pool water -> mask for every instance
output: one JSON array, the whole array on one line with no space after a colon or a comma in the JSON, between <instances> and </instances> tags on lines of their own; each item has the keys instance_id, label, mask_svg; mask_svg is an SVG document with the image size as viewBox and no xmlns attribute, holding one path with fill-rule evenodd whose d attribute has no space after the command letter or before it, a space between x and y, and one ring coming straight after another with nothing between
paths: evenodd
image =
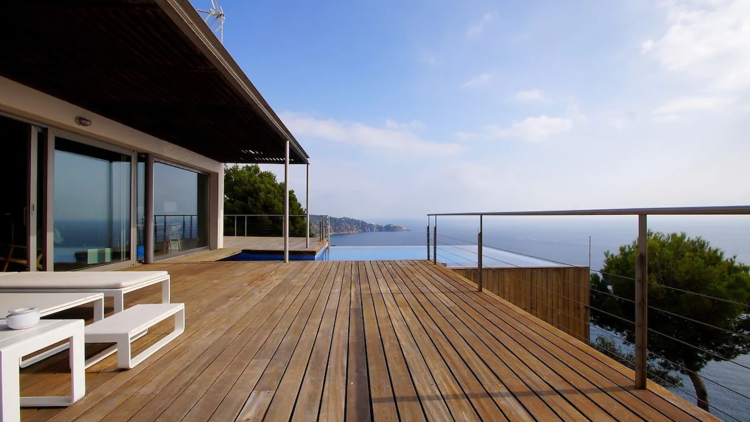
<instances>
[{"instance_id":1,"label":"pool water","mask_svg":"<svg viewBox=\"0 0 750 422\"><path fill-rule=\"evenodd\" d=\"M398 260L420 260L427 259L427 246L331 246L328 254L322 259L336 261ZM560 264L540 259L487 247L483 247L483 265L489 267L539 267L562 266ZM477 245L441 245L437 252L437 260L451 267L465 267L477 265ZM432 248L429 253L432 257Z\"/></svg>"}]
</instances>

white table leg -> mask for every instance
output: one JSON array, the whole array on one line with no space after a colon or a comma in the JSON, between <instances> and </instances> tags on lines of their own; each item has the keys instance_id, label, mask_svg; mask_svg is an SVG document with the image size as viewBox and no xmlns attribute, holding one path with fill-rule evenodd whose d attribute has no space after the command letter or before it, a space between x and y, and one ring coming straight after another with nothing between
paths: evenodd
<instances>
[{"instance_id":1,"label":"white table leg","mask_svg":"<svg viewBox=\"0 0 750 422\"><path fill-rule=\"evenodd\" d=\"M84 396L86 392L85 383L85 333L83 323L76 331L76 335L72 336L69 341L70 346L69 359L69 364L71 372L71 403L75 402Z\"/></svg>"},{"instance_id":2,"label":"white table leg","mask_svg":"<svg viewBox=\"0 0 750 422\"><path fill-rule=\"evenodd\" d=\"M119 291L114 294L113 298L114 304L114 313L118 313L123 311L124 309L124 293L121 291Z\"/></svg>"},{"instance_id":3,"label":"white table leg","mask_svg":"<svg viewBox=\"0 0 750 422\"><path fill-rule=\"evenodd\" d=\"M83 320L72 329L72 334L68 339L70 351L69 364L71 372L71 396L65 396L25 397L20 397L20 407L63 407L68 406L74 403L85 395L85 351L84 328ZM15 375L19 373L16 367Z\"/></svg>"},{"instance_id":4,"label":"white table leg","mask_svg":"<svg viewBox=\"0 0 750 422\"><path fill-rule=\"evenodd\" d=\"M1 362L0 367L2 378L0 382L0 414L2 422L13 422L20 421L20 378L18 366L19 357L15 355L0 355Z\"/></svg>"},{"instance_id":5,"label":"white table leg","mask_svg":"<svg viewBox=\"0 0 750 422\"><path fill-rule=\"evenodd\" d=\"M101 300L96 300L94 303L94 313L93 318L94 322L102 320L104 317L104 299L103 296Z\"/></svg>"}]
</instances>

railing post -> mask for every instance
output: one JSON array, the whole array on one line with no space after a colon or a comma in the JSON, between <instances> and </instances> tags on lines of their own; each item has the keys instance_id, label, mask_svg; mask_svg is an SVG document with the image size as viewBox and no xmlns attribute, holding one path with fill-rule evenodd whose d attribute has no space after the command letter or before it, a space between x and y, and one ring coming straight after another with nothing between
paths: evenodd
<instances>
[{"instance_id":1,"label":"railing post","mask_svg":"<svg viewBox=\"0 0 750 422\"><path fill-rule=\"evenodd\" d=\"M427 235L427 240L426 244L427 248L427 259L429 262L430 258L430 231L429 218L428 216Z\"/></svg>"},{"instance_id":2,"label":"railing post","mask_svg":"<svg viewBox=\"0 0 750 422\"><path fill-rule=\"evenodd\" d=\"M482 292L483 288L483 268L482 261L483 255L483 220L483 216L480 215L480 225L478 235L478 251L477 280L478 292Z\"/></svg>"},{"instance_id":3,"label":"railing post","mask_svg":"<svg viewBox=\"0 0 750 422\"><path fill-rule=\"evenodd\" d=\"M648 316L648 243L647 214L640 214L638 218L638 254L636 260L635 315L635 389L647 389L647 360Z\"/></svg>"},{"instance_id":4,"label":"railing post","mask_svg":"<svg viewBox=\"0 0 750 422\"><path fill-rule=\"evenodd\" d=\"M433 240L433 264L437 264L437 216L436 214L435 219L434 231Z\"/></svg>"},{"instance_id":5,"label":"railing post","mask_svg":"<svg viewBox=\"0 0 750 422\"><path fill-rule=\"evenodd\" d=\"M310 248L310 241L309 237L310 227L310 223L309 200L309 193L310 165L311 164L307 163L306 168L306 206L305 217L306 225L305 223L306 237L306 248Z\"/></svg>"},{"instance_id":6,"label":"railing post","mask_svg":"<svg viewBox=\"0 0 750 422\"><path fill-rule=\"evenodd\" d=\"M234 230L233 234L235 237L238 236L237 231L237 223L238 217L236 214L234 217Z\"/></svg>"},{"instance_id":7,"label":"railing post","mask_svg":"<svg viewBox=\"0 0 750 422\"><path fill-rule=\"evenodd\" d=\"M245 217L244 225L245 237L247 237L247 227L248 223L247 214Z\"/></svg>"}]
</instances>

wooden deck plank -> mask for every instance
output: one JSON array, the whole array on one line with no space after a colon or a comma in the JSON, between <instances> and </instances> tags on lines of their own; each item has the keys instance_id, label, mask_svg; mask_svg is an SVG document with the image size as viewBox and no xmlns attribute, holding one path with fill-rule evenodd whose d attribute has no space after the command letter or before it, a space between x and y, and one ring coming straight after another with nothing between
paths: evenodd
<instances>
[{"instance_id":1,"label":"wooden deck plank","mask_svg":"<svg viewBox=\"0 0 750 422\"><path fill-rule=\"evenodd\" d=\"M239 364L236 372L237 378L218 407L209 420L220 421L233 420L238 414L247 399L250 392L262 375L298 314L310 311L314 303L309 300L310 293L321 288L323 279L318 277L325 265L315 265L316 269L314 277L319 279L314 283L301 277L296 280L304 286L291 304L287 307L283 307L281 312L277 309L268 323L264 324L250 343L245 347L240 355L242 359L237 360Z\"/></svg>"},{"instance_id":2,"label":"wooden deck plank","mask_svg":"<svg viewBox=\"0 0 750 422\"><path fill-rule=\"evenodd\" d=\"M321 420L476 420L588 420L718 420L652 382L647 390L633 390L633 372L550 325L490 293L476 293L473 285L446 267L422 261L378 262L294 262L289 264L253 262L219 262L175 263L171 261L133 269L171 271L173 301L186 303L187 331L133 370L117 370L114 356L87 370L87 396L67 409L23 409L23 421L216 420ZM65 352L22 371L23 392L42 395L64 394L69 377ZM160 302L160 292L157 286L129 294L126 304ZM159 323L133 345L137 351L158 340L170 327ZM552 278L548 288L564 288L565 282ZM543 311L543 318L554 323L556 314ZM84 319L92 312L83 308Z\"/></svg>"},{"instance_id":3,"label":"wooden deck plank","mask_svg":"<svg viewBox=\"0 0 750 422\"><path fill-rule=\"evenodd\" d=\"M443 357L433 343L428 333L421 324L418 317L407 300L398 283L398 276L394 273L390 262L384 261L378 263L382 270L397 305L422 354L435 381L455 420L464 421L481 420L459 382L451 371Z\"/></svg>"},{"instance_id":4,"label":"wooden deck plank","mask_svg":"<svg viewBox=\"0 0 750 422\"><path fill-rule=\"evenodd\" d=\"M262 421L276 393L282 378L288 369L301 373L306 365L306 359L290 363L294 354L299 351L298 355L309 356L315 337L320 325L333 283L333 277L329 277L331 265L325 264L318 280L323 282L321 290L314 289L309 298L297 316L289 329L259 381L253 389L250 397L238 416L238 420L245 421ZM255 404L252 396L261 397L260 403ZM312 304L312 311L308 311ZM307 336L303 337L306 332Z\"/></svg>"},{"instance_id":5,"label":"wooden deck plank","mask_svg":"<svg viewBox=\"0 0 750 422\"><path fill-rule=\"evenodd\" d=\"M369 279L373 274L368 269L365 262L358 262L358 269L361 293L361 303L364 326L366 350L366 358L364 369L369 371L369 395L368 399L371 403L373 418L376 422L382 421L386 422L399 420L395 399L384 351L371 291Z\"/></svg>"},{"instance_id":6,"label":"wooden deck plank","mask_svg":"<svg viewBox=\"0 0 750 422\"><path fill-rule=\"evenodd\" d=\"M319 414L322 395L335 326L339 312L338 308L345 299L343 291L344 263L331 263L335 269L335 287L332 291L329 305L326 310L325 322L321 327L315 342L311 356L297 398L292 417L293 421L306 421Z\"/></svg>"},{"instance_id":7,"label":"wooden deck plank","mask_svg":"<svg viewBox=\"0 0 750 422\"><path fill-rule=\"evenodd\" d=\"M323 339L329 338L332 332L341 289L341 278L337 279L336 274L339 265L331 263L326 269L328 273L326 283L331 283L331 288L325 296L318 302L325 307L321 311L321 315L317 320L317 325L312 317L303 334L286 371L276 390L265 417L265 421L289 421L302 386L303 380L311 362L312 361L314 366L318 365L318 360L310 360L314 353L314 347L319 337Z\"/></svg>"},{"instance_id":8,"label":"wooden deck plank","mask_svg":"<svg viewBox=\"0 0 750 422\"><path fill-rule=\"evenodd\" d=\"M373 267L376 273L379 289L396 336L396 341L400 346L407 365L417 393L416 399L422 405L427 420L449 420L453 419L443 396L423 356L396 303L391 290L391 284L387 281L388 276L377 262L373 262Z\"/></svg>"},{"instance_id":9,"label":"wooden deck plank","mask_svg":"<svg viewBox=\"0 0 750 422\"><path fill-rule=\"evenodd\" d=\"M379 284L382 279L378 281L378 274L373 267L372 262L365 262L366 269L365 273L379 333L393 392L393 399L397 406L397 410L401 420L408 421L425 421L425 415L417 395L416 389L394 330L393 325L388 313ZM368 359L375 373L371 379L373 384L379 384L379 387L371 386L371 391L375 391L378 395L372 398L376 421L381 414L390 415L390 410L381 410L381 404L385 406L389 403L388 393L384 385L374 377L380 373L378 359L374 357ZM371 346L368 339L368 354Z\"/></svg>"},{"instance_id":10,"label":"wooden deck plank","mask_svg":"<svg viewBox=\"0 0 750 422\"><path fill-rule=\"evenodd\" d=\"M202 340L212 342L221 338L230 329L234 316L239 320L240 315L231 311L233 305L248 295L264 295L276 286L272 281L264 285L255 283L246 286L236 283L212 295L205 295L204 299L212 303L211 310L203 313L188 326L185 333L168 344L139 366L128 371L119 372L111 381L106 384L107 388L100 388L89 393L73 407L69 408L52 418L53 421L69 421L81 419L84 415L93 409L97 412L105 414L106 408L110 405L110 411L142 385L149 383L155 376L179 358L188 354L199 356L201 349L195 345ZM181 273L180 278L190 280L196 268L183 267L190 272ZM174 300L180 300L181 285L175 285L172 290ZM213 264L213 269L217 272L224 270L227 265ZM163 265L153 265L148 269L163 270L171 267ZM245 270L251 273L257 266L248 266ZM189 316L192 308L188 305L186 309ZM118 396L120 401L114 398L109 396ZM173 276L179 271L172 271Z\"/></svg>"},{"instance_id":11,"label":"wooden deck plank","mask_svg":"<svg viewBox=\"0 0 750 422\"><path fill-rule=\"evenodd\" d=\"M637 408L646 417L653 420L658 420L667 417L674 420L682 420L693 417L679 407L667 402L662 398L645 390L637 390L633 388L632 370L625 368L579 342L571 339L561 332L528 314L518 312L514 309L509 308L510 304L504 303L485 302L497 306L497 310L504 311L499 315L514 319L520 323L519 328L528 336L540 335L539 339L540 347L558 356L567 355L572 358L564 360L581 374L591 380L595 380L599 387L607 388L610 393L628 407ZM622 368L630 377L614 369L613 366ZM662 389L658 385L651 383L649 388ZM640 399L640 403L631 399L630 394ZM503 319L515 325L514 320ZM540 330L533 330L536 325ZM643 402L650 406L642 406Z\"/></svg>"},{"instance_id":12,"label":"wooden deck plank","mask_svg":"<svg viewBox=\"0 0 750 422\"><path fill-rule=\"evenodd\" d=\"M533 338L547 347L552 347L545 341L551 338L556 345L566 344L571 345L582 343L526 313L520 313L511 305L503 301L497 301L490 298L491 294L462 297L473 300L476 304L489 306L480 308L483 314L490 314L497 317L496 323L501 326L507 326L526 336ZM635 390L631 379L622 384L616 385L603 381L603 385L610 394L614 394L623 400L630 394L634 394L641 398L657 405L663 405L664 401L654 400L655 396L644 390ZM663 406L659 406L655 409L660 412L654 412L652 407L643 403L634 402L628 399L633 409L637 409L641 415L656 420L664 419L666 414L672 414L675 420L683 420L688 416L677 407L670 405L671 409ZM565 362L583 372L588 373L586 366L590 366L593 360L599 360L615 362L590 348L587 348L592 352L588 357L580 356L580 359L566 359ZM547 330L534 330L527 328L534 325L546 326ZM613 380L612 373L604 376L609 380ZM608 365L596 366L605 371ZM602 397L598 394L586 394L591 397ZM627 416L618 413L618 418L623 419ZM454 276L450 273L446 273L448 280ZM649 387L660 388L651 382ZM548 352L540 346L542 353ZM548 335L556 332L558 335Z\"/></svg>"},{"instance_id":13,"label":"wooden deck plank","mask_svg":"<svg viewBox=\"0 0 750 422\"><path fill-rule=\"evenodd\" d=\"M445 297L437 288L424 279L424 275L417 269L398 263L405 273L404 281L414 294L421 291L423 294L416 296L426 305L426 309L435 323L448 335L452 338L451 342L472 369L490 395L504 412L509 420L521 421L531 419L533 414L538 419L548 421L559 420L556 414L548 407L499 359L490 350L465 324L453 315L446 303L441 301L439 295ZM491 368L495 368L499 375L495 375Z\"/></svg>"},{"instance_id":14,"label":"wooden deck plank","mask_svg":"<svg viewBox=\"0 0 750 422\"><path fill-rule=\"evenodd\" d=\"M470 401L481 420L489 420L502 421L508 419L460 355L461 352L469 352L468 348L456 350L456 344L460 349L459 337L453 332L447 330L443 331L439 325L437 325L428 312L433 309L431 303L419 300L425 296L420 290L413 291L405 284L407 276L398 262L386 263L393 276L399 278L400 289L402 294L431 340L451 371L461 387L463 392ZM505 388L500 394L508 394Z\"/></svg>"},{"instance_id":15,"label":"wooden deck plank","mask_svg":"<svg viewBox=\"0 0 750 422\"><path fill-rule=\"evenodd\" d=\"M347 362L351 295L352 273L352 262L346 262L343 266L343 282L336 321L333 335L319 414L319 418L326 421L343 421L345 417Z\"/></svg>"},{"instance_id":16,"label":"wooden deck plank","mask_svg":"<svg viewBox=\"0 0 750 422\"><path fill-rule=\"evenodd\" d=\"M359 263L352 263L352 286L350 292L349 334L347 376L346 413L345 419L367 422L372 420L371 412L367 357L365 342L364 323L362 305L360 267Z\"/></svg>"}]
</instances>

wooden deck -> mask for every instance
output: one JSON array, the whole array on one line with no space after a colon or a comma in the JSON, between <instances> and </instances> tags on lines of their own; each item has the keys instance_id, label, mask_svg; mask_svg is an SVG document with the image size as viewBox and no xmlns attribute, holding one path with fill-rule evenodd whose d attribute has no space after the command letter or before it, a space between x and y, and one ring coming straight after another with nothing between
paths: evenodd
<instances>
[{"instance_id":1,"label":"wooden deck","mask_svg":"<svg viewBox=\"0 0 750 422\"><path fill-rule=\"evenodd\" d=\"M243 252L264 254L283 253L284 250L283 237L238 237L226 236L224 239L224 247L220 249L200 252L171 259L167 262L175 263L213 262ZM305 255L313 257L317 255L327 244L327 240L322 242L318 237L310 237L310 246L306 247L306 238L292 237L289 240L290 255Z\"/></svg>"},{"instance_id":2,"label":"wooden deck","mask_svg":"<svg viewBox=\"0 0 750 422\"><path fill-rule=\"evenodd\" d=\"M87 370L87 396L67 409L24 409L24 421L121 421L218 421L249 420L288 421L329 420L333 421L508 420L571 421L716 420L711 416L657 385L641 391L633 390L633 372L532 316L489 293L476 293L467 281L446 268L423 261L315 262L262 262L166 263L136 268L140 270L168 270L172 276L172 300L186 303L187 327L185 333L135 369L118 371L113 356ZM65 352L23 371L22 380L23 394L64 394L67 384ZM161 296L157 285L128 296L128 307L137 302L157 302ZM159 325L136 343L140 349L157 340L165 328Z\"/></svg>"}]
</instances>

